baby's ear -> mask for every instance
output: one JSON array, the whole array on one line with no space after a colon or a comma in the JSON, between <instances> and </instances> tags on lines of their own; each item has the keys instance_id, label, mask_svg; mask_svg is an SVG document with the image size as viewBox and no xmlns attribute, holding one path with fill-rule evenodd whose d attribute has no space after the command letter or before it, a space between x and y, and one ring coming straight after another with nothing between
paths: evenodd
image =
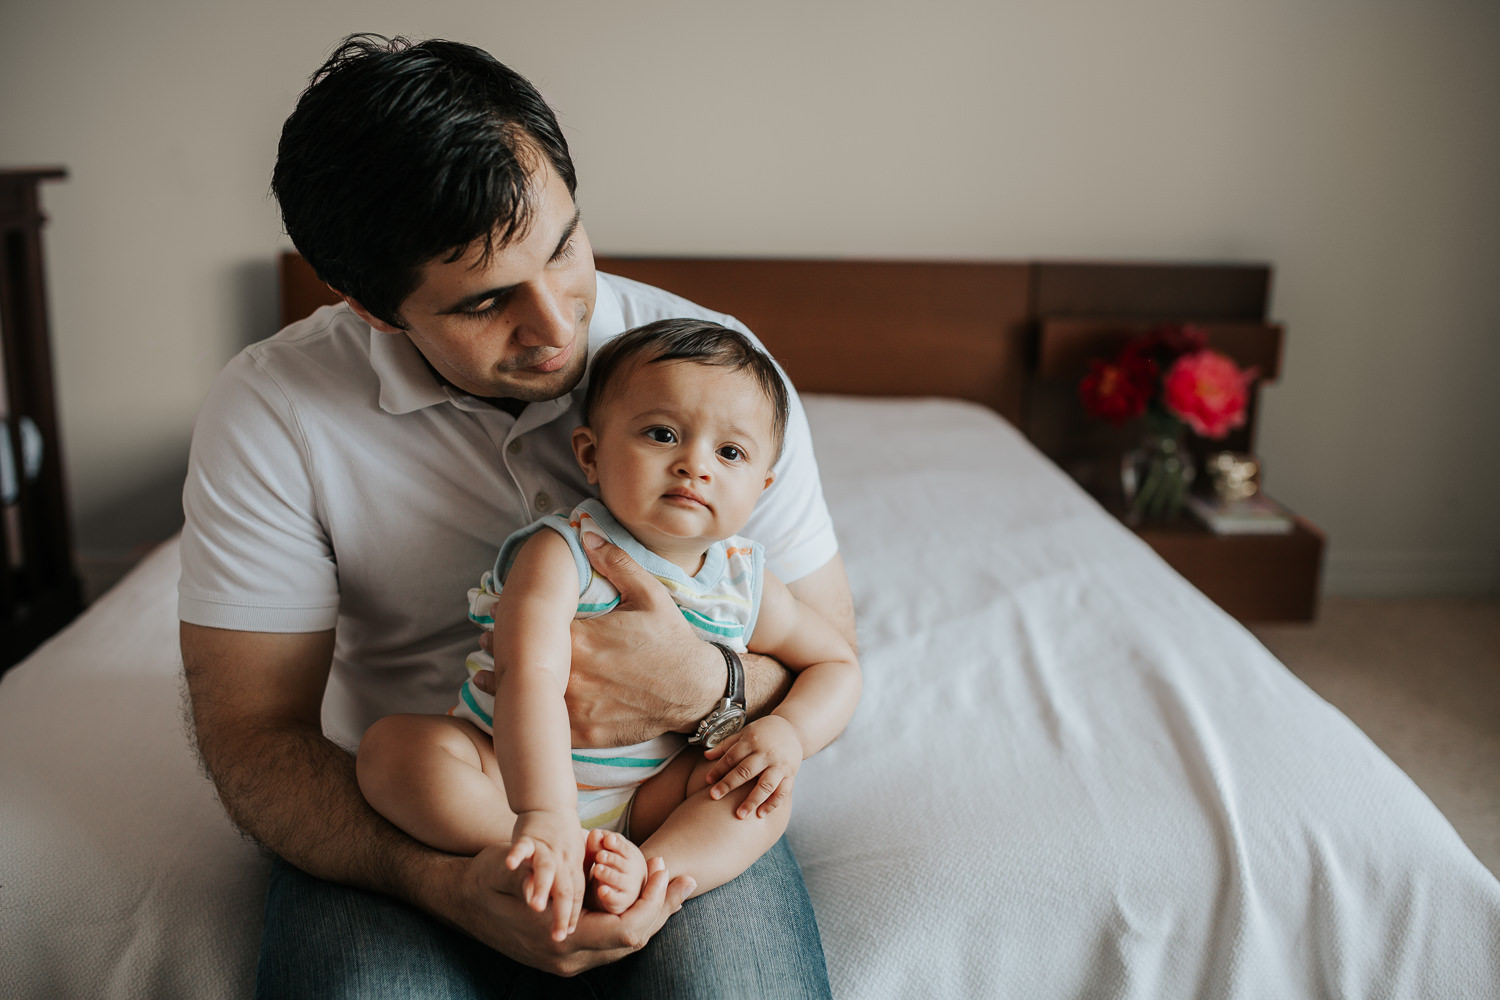
<instances>
[{"instance_id":1,"label":"baby's ear","mask_svg":"<svg viewBox=\"0 0 1500 1000\"><path fill-rule=\"evenodd\" d=\"M592 429L586 425L581 425L574 430L572 437L572 444L576 459L586 475L587 481L592 485L597 485L598 481L596 464L597 448L597 443Z\"/></svg>"},{"instance_id":2,"label":"baby's ear","mask_svg":"<svg viewBox=\"0 0 1500 1000\"><path fill-rule=\"evenodd\" d=\"M774 470L767 470L766 478L764 483L763 490L768 489L775 482L776 478Z\"/></svg>"}]
</instances>

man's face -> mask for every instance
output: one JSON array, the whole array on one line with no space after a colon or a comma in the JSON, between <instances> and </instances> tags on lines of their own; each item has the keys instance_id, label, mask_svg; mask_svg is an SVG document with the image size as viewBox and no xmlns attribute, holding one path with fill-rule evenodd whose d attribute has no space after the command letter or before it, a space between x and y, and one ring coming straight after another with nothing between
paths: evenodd
<instances>
[{"instance_id":1,"label":"man's face","mask_svg":"<svg viewBox=\"0 0 1500 1000\"><path fill-rule=\"evenodd\" d=\"M388 333L407 336L439 374L457 388L475 396L532 402L552 399L571 391L586 373L587 333L595 302L596 288L592 249L566 185L548 161L532 178L534 209L529 230L481 263L482 247L472 246L458 261L433 260L422 267L419 285L401 305L400 315L407 328L401 331L372 317L356 303L350 303L373 327Z\"/></svg>"}]
</instances>

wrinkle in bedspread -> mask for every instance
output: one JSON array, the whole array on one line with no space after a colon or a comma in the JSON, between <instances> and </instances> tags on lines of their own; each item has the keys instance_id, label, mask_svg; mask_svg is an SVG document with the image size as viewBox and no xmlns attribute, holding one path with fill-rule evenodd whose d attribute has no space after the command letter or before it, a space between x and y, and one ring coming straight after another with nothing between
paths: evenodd
<instances>
[{"instance_id":1,"label":"wrinkle in bedspread","mask_svg":"<svg viewBox=\"0 0 1500 1000\"><path fill-rule=\"evenodd\" d=\"M1197 979L1201 989L1224 988L1233 993L1239 989L1245 974L1245 945L1259 938L1260 914L1256 874L1252 869L1240 812L1241 799L1229 761L1207 720L1185 692L1148 673L1143 683L1175 751L1174 757L1203 814L1211 819L1207 826L1217 854L1219 876L1212 916L1213 928L1208 937L1210 945Z\"/></svg>"}]
</instances>

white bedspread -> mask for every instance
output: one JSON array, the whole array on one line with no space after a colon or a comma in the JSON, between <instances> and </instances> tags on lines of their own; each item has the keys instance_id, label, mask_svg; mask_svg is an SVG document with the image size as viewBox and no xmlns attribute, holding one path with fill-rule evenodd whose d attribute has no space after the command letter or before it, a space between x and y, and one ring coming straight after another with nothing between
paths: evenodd
<instances>
[{"instance_id":1,"label":"white bedspread","mask_svg":"<svg viewBox=\"0 0 1500 1000\"><path fill-rule=\"evenodd\" d=\"M807 404L856 599L866 695L847 734L802 770L791 832L821 923L835 994L841 997L1233 997L1500 997L1500 887L1413 784L1344 717L1304 687L1255 641L1107 516L1006 424L978 407L944 401L874 401L811 397ZM231 997L249 994L266 862L225 821L182 736L175 617L176 547L169 544L0 685L0 996Z\"/></svg>"}]
</instances>

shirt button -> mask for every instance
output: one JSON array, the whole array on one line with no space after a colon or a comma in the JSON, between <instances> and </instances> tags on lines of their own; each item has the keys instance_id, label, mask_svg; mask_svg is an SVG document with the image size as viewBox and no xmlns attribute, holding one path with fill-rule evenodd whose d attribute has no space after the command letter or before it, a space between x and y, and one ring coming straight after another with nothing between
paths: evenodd
<instances>
[{"instance_id":1,"label":"shirt button","mask_svg":"<svg viewBox=\"0 0 1500 1000\"><path fill-rule=\"evenodd\" d=\"M538 493L535 498L534 503L536 510L540 512L546 512L552 507L552 501L546 493Z\"/></svg>"},{"instance_id":2,"label":"shirt button","mask_svg":"<svg viewBox=\"0 0 1500 1000\"><path fill-rule=\"evenodd\" d=\"M508 444L506 449L508 453L513 456L519 454L523 449L522 439L516 438Z\"/></svg>"}]
</instances>

